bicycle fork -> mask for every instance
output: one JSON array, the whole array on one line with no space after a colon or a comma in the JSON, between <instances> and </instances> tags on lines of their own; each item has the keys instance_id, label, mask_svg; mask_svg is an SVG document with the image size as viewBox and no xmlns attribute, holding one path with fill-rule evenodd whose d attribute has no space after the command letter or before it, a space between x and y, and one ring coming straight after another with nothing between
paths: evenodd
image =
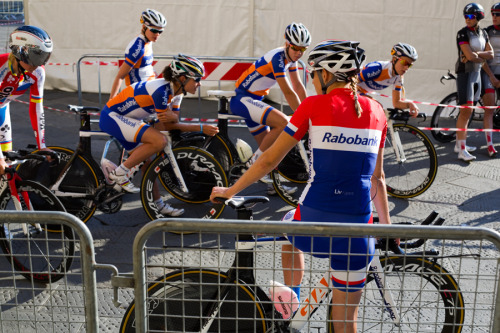
<instances>
[{"instance_id":1,"label":"bicycle fork","mask_svg":"<svg viewBox=\"0 0 500 333\"><path fill-rule=\"evenodd\" d=\"M394 131L393 124L393 120L388 117L388 134L392 143L392 147L396 156L396 161L400 164L406 161L406 159L403 147L398 132ZM387 112L386 110L386 114L387 116Z\"/></svg>"}]
</instances>

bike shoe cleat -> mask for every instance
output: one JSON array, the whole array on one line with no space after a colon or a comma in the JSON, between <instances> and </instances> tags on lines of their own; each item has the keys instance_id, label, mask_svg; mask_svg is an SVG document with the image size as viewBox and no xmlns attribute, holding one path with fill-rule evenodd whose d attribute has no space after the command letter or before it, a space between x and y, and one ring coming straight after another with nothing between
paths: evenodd
<instances>
[{"instance_id":1,"label":"bike shoe cleat","mask_svg":"<svg viewBox=\"0 0 500 333\"><path fill-rule=\"evenodd\" d=\"M280 185L283 187L284 191L291 195L292 194L293 194L297 191L297 187L291 187L283 185ZM267 191L267 195L272 196L277 194L277 193L273 185L274 184L268 184Z\"/></svg>"},{"instance_id":2,"label":"bike shoe cleat","mask_svg":"<svg viewBox=\"0 0 500 333\"><path fill-rule=\"evenodd\" d=\"M130 180L127 176L123 175L123 176L117 176L114 170L107 175L110 180L115 182L115 190L120 191L122 190L128 193L138 193L140 192L140 188L136 187Z\"/></svg>"},{"instance_id":3,"label":"bike shoe cleat","mask_svg":"<svg viewBox=\"0 0 500 333\"><path fill-rule=\"evenodd\" d=\"M177 209L173 207L169 204L165 202L164 202L158 206L159 212L163 215L172 217L176 217L181 215L184 213L184 209Z\"/></svg>"},{"instance_id":4,"label":"bike shoe cleat","mask_svg":"<svg viewBox=\"0 0 500 333\"><path fill-rule=\"evenodd\" d=\"M488 145L488 151L489 157L495 157L497 154L497 152L493 145Z\"/></svg>"},{"instance_id":5,"label":"bike shoe cleat","mask_svg":"<svg viewBox=\"0 0 500 333\"><path fill-rule=\"evenodd\" d=\"M476 157L472 155L466 150L463 150L458 153L458 159L462 160L466 162L471 162L476 159Z\"/></svg>"},{"instance_id":6,"label":"bike shoe cleat","mask_svg":"<svg viewBox=\"0 0 500 333\"><path fill-rule=\"evenodd\" d=\"M473 146L468 146L466 145L465 147L468 152L473 152L478 148ZM455 144L454 151L455 153L459 153L461 149L456 145Z\"/></svg>"}]
</instances>

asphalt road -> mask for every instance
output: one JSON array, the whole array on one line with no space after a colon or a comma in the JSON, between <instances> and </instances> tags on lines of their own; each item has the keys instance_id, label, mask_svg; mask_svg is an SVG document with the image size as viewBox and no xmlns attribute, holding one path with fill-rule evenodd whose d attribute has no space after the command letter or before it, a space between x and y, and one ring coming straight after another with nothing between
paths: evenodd
<instances>
[{"instance_id":1,"label":"asphalt road","mask_svg":"<svg viewBox=\"0 0 500 333\"><path fill-rule=\"evenodd\" d=\"M437 178L429 190L419 197L407 200L389 197L391 215L394 222L409 221L417 221L427 216L430 211L437 210L446 220L445 225L456 226L478 226L500 230L500 158L489 159L486 150L484 135L479 133L469 134L468 145L478 145L477 160L470 164L458 161L453 149L454 143L444 144L435 144L439 165ZM116 214L106 215L99 212L86 223L94 239L97 262L116 265L120 272L130 272L132 268L132 244L137 231L149 221L141 206L138 195L126 195L122 210ZM73 114L62 112L68 103L78 104L77 94L57 91L47 91L44 100L46 106L57 110L46 109L46 144L75 148L78 141L78 118ZM99 309L101 320L107 321L103 326L103 331L115 331L125 308L115 309L111 304L110 273L99 269L97 273L99 293ZM11 103L12 124L14 132L14 149L22 148L34 141L28 114L28 104L16 101ZM213 101L198 101L194 99L185 99L183 103L183 117L216 118L217 103ZM254 219L263 220L279 220L289 208L277 197L271 197L270 204L259 206L254 213ZM245 128L231 128L232 135L243 138L255 148L255 144ZM100 153L104 140L97 139L93 144L96 160L100 159ZM84 104L97 106L97 97L92 94L84 94ZM234 213L227 208L223 214L223 218L235 218ZM131 290L121 292L126 302L131 300ZM245 193L262 194L258 189ZM29 96L22 96L20 100L26 102ZM500 149L500 139L496 135L495 139Z\"/></svg>"}]
</instances>

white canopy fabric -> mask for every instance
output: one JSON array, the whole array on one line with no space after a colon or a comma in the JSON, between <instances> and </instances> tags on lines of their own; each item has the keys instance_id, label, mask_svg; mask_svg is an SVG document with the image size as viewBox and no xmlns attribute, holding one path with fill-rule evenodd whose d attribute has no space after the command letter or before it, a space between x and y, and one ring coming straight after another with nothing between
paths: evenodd
<instances>
[{"instance_id":1,"label":"white canopy fabric","mask_svg":"<svg viewBox=\"0 0 500 333\"><path fill-rule=\"evenodd\" d=\"M148 0L121 1L93 0L25 0L26 23L43 27L54 39L54 51L50 61L59 65L47 65L47 87L65 90L77 90L75 64L83 54L113 54L122 55L126 46L132 38L140 33L141 26L139 20L141 12L147 8L155 9L164 14L168 22L165 32L154 46L154 55L172 55L180 52L196 56L259 57L269 50L284 44L284 28L293 21L302 23L311 31L313 45L325 39L338 39L357 40L366 51L368 61L389 60L391 47L398 42L405 42L415 46L419 54L419 60L405 76L406 97L413 100L436 103L449 93L455 90L455 82L440 84L439 79L449 69L453 70L457 59L456 32L464 26L463 8L470 1L460 0L316 0L309 1L289 0ZM97 76L101 76L101 88L104 93L108 93L118 68L104 62L102 66L92 65L82 65L82 91L95 91L99 90ZM491 24L490 8L495 1L481 1L487 17L480 23L483 28ZM375 97L386 105L390 98ZM421 106L422 111L432 111L434 107ZM103 59L103 61L115 61L118 59ZM389 89L382 94L391 95ZM156 71L161 72L157 65Z\"/></svg>"}]
</instances>

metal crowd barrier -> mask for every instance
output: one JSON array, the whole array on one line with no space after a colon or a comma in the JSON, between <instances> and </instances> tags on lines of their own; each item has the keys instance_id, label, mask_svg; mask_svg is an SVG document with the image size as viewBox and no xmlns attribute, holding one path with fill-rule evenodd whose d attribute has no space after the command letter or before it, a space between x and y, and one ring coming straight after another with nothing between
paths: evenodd
<instances>
[{"instance_id":1,"label":"metal crowd barrier","mask_svg":"<svg viewBox=\"0 0 500 333\"><path fill-rule=\"evenodd\" d=\"M100 265L95 262L95 253L92 236L85 224L71 214L59 212L32 212L0 211L0 226L3 228L10 224L29 223L46 223L52 225L65 225L73 229L75 234L74 242L75 248L71 266L62 279L52 283L44 284L30 281L20 276L20 272L16 270L9 264L11 260L6 252L0 252L0 256L7 259L0 258L0 332L59 332L63 333L81 331L92 333L99 331L99 322L95 268L108 268L117 273L116 267L109 265ZM42 238L35 246L55 248L59 233L42 232ZM5 236L0 242L26 242L26 239L13 239L6 231ZM42 259L40 254L32 254L32 249L28 249L29 253L23 256L39 256L35 260ZM53 252L51 256L63 256L64 254Z\"/></svg>"},{"instance_id":2,"label":"metal crowd barrier","mask_svg":"<svg viewBox=\"0 0 500 333\"><path fill-rule=\"evenodd\" d=\"M82 75L81 70L82 62L88 59L114 59L118 60L123 59L123 54L85 54L78 60L76 65L77 77L78 100L80 105L82 104ZM203 62L207 61L212 62L250 63L252 63L259 58L245 57L226 57L204 56L197 56L197 58ZM98 76L97 81L99 101L99 106L102 106L102 88L100 67L100 63L98 61L97 66ZM155 55L155 61L162 60L169 60L173 59L173 55ZM302 79L305 86L307 83L307 71L302 70ZM306 68L305 64L302 60L298 60L299 63L302 69ZM216 80L218 83L218 89L221 89L221 80ZM283 108L284 99L282 94L281 97L281 107ZM201 100L201 91L199 88L198 93L198 99Z\"/></svg>"},{"instance_id":3,"label":"metal crowd barrier","mask_svg":"<svg viewBox=\"0 0 500 333\"><path fill-rule=\"evenodd\" d=\"M235 255L234 244L234 234L282 234L285 229L288 234L333 237L358 237L366 235L377 237L423 238L428 239L422 250L427 251L437 247L440 254L433 259L425 259L423 254L401 255L400 265L385 265L386 272L406 270L400 285L392 286L387 282L397 306L404 301L407 307L399 307L402 325L414 322L409 330L400 329L406 332L430 331L442 332L432 327L442 325L443 318L425 315L426 311L434 312L433 298L438 297L437 308L448 312L448 316L465 316L455 319L464 322L458 327L448 328L447 332L500 332L499 260L500 234L492 230L483 228L423 226L338 224L330 223L295 223L264 221L223 220L210 222L194 219L160 219L147 224L138 233L134 241L133 254L135 297L135 318L133 325L137 332L153 332L169 330L168 325L173 319L165 319L174 312L179 316L172 321L182 322L187 325L201 320L189 316L186 309L195 309L207 300L191 294L191 290L202 290L222 283L222 279L195 284L195 280L203 280L202 274L195 273L192 280L183 275L197 267L217 271L227 271ZM368 283L364 290L359 313L358 332L376 332L399 331L395 325L374 329L382 325L382 316L389 317L382 301L368 300L369 295L380 299L379 290L374 290L374 283ZM271 279L283 283L280 260L281 246L258 246L250 250L255 256L255 266L256 284L266 290ZM306 256L304 279L301 289L301 299L307 297L310 283L316 284L318 274L323 275L329 261ZM455 278L463 296L454 308L444 308L446 303L459 296L447 289L444 272L427 271L427 265L441 265ZM324 332L323 328L331 323L326 319L327 309L315 313L302 332ZM216 323L243 325L244 320L240 318L225 318L223 312L213 315ZM172 299L176 295L181 299L177 299L173 310L161 305L163 300ZM398 297L399 292L412 292L419 295L410 301L404 297ZM229 297L223 301L229 302L235 309L246 304ZM420 306L419 315L414 317L406 313ZM411 272L419 272L420 279L410 279ZM422 264L415 265L411 258L421 258ZM155 322L160 326L148 327L150 322ZM374 313L378 314L375 320L368 318ZM182 304L190 302L191 306L184 308ZM161 290L161 286L174 288ZM169 275L163 280L156 279ZM247 290L255 289L250 285ZM391 259L399 256L394 254Z\"/></svg>"}]
</instances>

